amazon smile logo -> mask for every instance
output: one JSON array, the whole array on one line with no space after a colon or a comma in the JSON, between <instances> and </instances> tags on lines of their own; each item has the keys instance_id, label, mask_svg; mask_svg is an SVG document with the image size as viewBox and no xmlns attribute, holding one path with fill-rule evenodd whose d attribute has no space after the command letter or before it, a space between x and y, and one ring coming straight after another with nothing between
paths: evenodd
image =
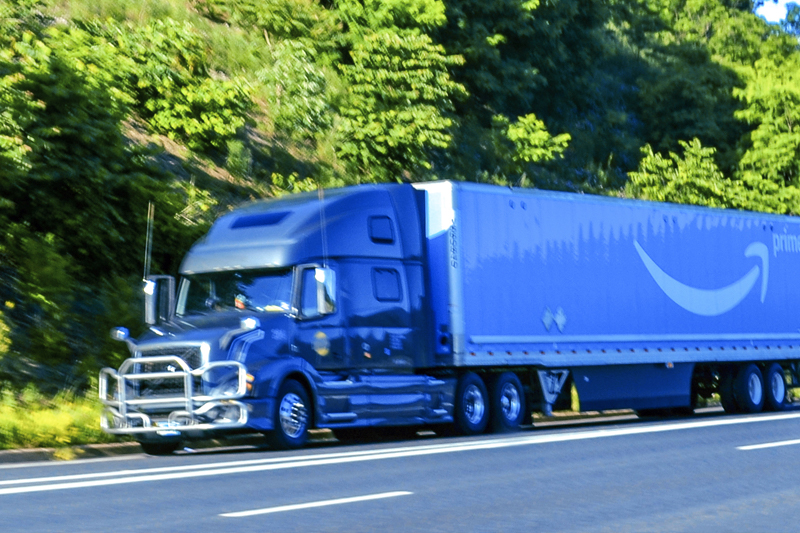
<instances>
[{"instance_id":1,"label":"amazon smile logo","mask_svg":"<svg viewBox=\"0 0 800 533\"><path fill-rule=\"evenodd\" d=\"M716 316L728 312L739 304L754 287L760 275L762 280L760 297L762 304L765 299L768 284L769 254L767 246L760 242L754 242L747 246L744 253L745 257L757 257L761 259L761 265L754 266L738 280L727 286L717 289L701 289L689 286L680 282L666 273L650 258L638 242L634 241L634 245L642 261L655 282L668 297L679 306L695 314L705 316Z\"/></svg>"}]
</instances>

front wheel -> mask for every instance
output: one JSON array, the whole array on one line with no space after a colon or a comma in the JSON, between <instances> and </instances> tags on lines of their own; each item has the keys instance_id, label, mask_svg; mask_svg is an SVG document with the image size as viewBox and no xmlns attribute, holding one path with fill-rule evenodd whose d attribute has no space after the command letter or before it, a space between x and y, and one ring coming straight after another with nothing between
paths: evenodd
<instances>
[{"instance_id":1,"label":"front wheel","mask_svg":"<svg viewBox=\"0 0 800 533\"><path fill-rule=\"evenodd\" d=\"M476 435L484 432L488 423L489 418L488 395L486 387L482 379L477 374L470 372L463 375L459 380L456 392L454 417L456 429L463 435Z\"/></svg>"},{"instance_id":2,"label":"front wheel","mask_svg":"<svg viewBox=\"0 0 800 533\"><path fill-rule=\"evenodd\" d=\"M297 449L305 445L308 439L308 432L311 415L311 407L308 395L304 387L297 381L289 379L282 384L277 395L273 417L275 428L268 436L273 447L280 449Z\"/></svg>"}]
</instances>

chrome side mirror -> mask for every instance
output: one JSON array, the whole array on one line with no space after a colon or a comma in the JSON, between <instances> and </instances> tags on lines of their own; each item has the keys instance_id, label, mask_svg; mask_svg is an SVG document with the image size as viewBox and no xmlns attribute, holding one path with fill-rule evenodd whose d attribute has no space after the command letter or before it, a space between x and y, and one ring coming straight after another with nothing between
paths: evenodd
<instances>
[{"instance_id":1,"label":"chrome side mirror","mask_svg":"<svg viewBox=\"0 0 800 533\"><path fill-rule=\"evenodd\" d=\"M336 282L335 270L328 268L323 268L317 267L315 270L315 279L317 283L317 297L318 311L320 315L327 315L335 312L336 308Z\"/></svg>"},{"instance_id":2,"label":"chrome side mirror","mask_svg":"<svg viewBox=\"0 0 800 533\"><path fill-rule=\"evenodd\" d=\"M171 276L151 276L145 280L144 288L143 288L145 299L145 323L152 326L159 323L172 321L174 315L175 291L175 279Z\"/></svg>"}]
</instances>

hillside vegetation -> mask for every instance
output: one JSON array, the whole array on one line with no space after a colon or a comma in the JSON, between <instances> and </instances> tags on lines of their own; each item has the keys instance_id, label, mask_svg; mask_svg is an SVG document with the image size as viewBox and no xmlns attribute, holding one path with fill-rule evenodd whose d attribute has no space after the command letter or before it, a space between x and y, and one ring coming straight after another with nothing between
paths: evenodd
<instances>
[{"instance_id":1,"label":"hillside vegetation","mask_svg":"<svg viewBox=\"0 0 800 533\"><path fill-rule=\"evenodd\" d=\"M800 10L794 5L783 25L770 25L753 14L754 2L746 0L79 0L0 0L0 267L0 382L17 391L32 381L46 392L88 389L101 366L115 366L127 355L124 345L109 340L109 327L141 324L140 289L148 203L156 206L152 271L176 274L181 255L216 216L243 201L298 191L360 183L452 179L800 214Z\"/></svg>"}]
</instances>

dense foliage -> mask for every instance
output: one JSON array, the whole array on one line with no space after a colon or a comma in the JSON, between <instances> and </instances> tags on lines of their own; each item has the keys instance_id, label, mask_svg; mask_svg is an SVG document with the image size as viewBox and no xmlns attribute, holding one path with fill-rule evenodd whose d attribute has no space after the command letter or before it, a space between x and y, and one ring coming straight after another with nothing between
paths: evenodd
<instances>
[{"instance_id":1,"label":"dense foliage","mask_svg":"<svg viewBox=\"0 0 800 533\"><path fill-rule=\"evenodd\" d=\"M33 381L53 389L88 387L99 366L118 363L126 349L107 338L111 325L140 323L139 287L148 203L155 205L156 223L153 269L174 274L182 253L218 213L247 198L363 182L450 179L567 190L800 215L800 8L792 6L784 23L772 26L753 14L756 2L745 0L128 0L0 0L0 285L0 381L17 386Z\"/></svg>"}]
</instances>

